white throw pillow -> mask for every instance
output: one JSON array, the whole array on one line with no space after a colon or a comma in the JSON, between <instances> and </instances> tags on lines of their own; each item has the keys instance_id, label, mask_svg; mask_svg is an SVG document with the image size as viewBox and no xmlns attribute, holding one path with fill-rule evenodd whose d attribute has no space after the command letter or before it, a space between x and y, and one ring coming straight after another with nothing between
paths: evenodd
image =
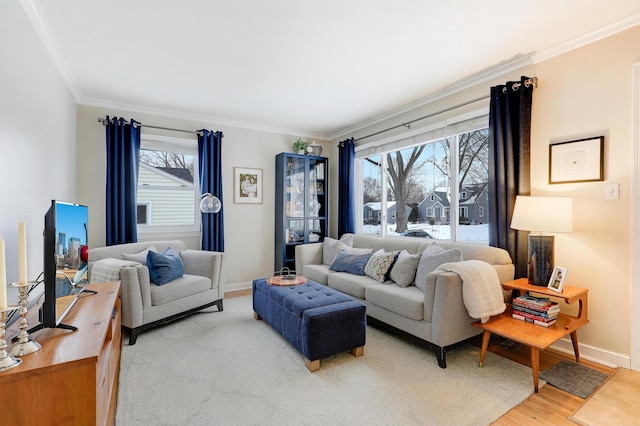
<instances>
[{"instance_id":1,"label":"white throw pillow","mask_svg":"<svg viewBox=\"0 0 640 426\"><path fill-rule=\"evenodd\" d=\"M331 265L337 256L340 251L345 249L349 249L350 247L338 240L332 238L326 237L323 242L323 264L327 265Z\"/></svg>"},{"instance_id":2,"label":"white throw pillow","mask_svg":"<svg viewBox=\"0 0 640 426\"><path fill-rule=\"evenodd\" d=\"M400 252L396 251L385 252L381 249L371 255L364 269L365 275L366 275L380 282L385 282L389 277L389 272Z\"/></svg>"},{"instance_id":3,"label":"white throw pillow","mask_svg":"<svg viewBox=\"0 0 640 426\"><path fill-rule=\"evenodd\" d=\"M390 275L391 280L401 287L407 287L413 284L419 262L421 258L422 253L411 254L406 250L402 250L398 256L391 270Z\"/></svg>"},{"instance_id":4,"label":"white throw pillow","mask_svg":"<svg viewBox=\"0 0 640 426\"><path fill-rule=\"evenodd\" d=\"M154 245L150 246L146 249L138 253L132 254L121 254L122 258L125 260L133 261L139 263L143 265L147 265L147 255L149 251L157 252L157 250Z\"/></svg>"}]
</instances>

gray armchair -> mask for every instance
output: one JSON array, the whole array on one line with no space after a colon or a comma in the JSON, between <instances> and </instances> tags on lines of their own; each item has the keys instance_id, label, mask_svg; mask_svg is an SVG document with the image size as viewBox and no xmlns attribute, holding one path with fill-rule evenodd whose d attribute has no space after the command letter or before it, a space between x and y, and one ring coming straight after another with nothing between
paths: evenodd
<instances>
[{"instance_id":1,"label":"gray armchair","mask_svg":"<svg viewBox=\"0 0 640 426\"><path fill-rule=\"evenodd\" d=\"M136 255L153 246L157 252L163 252L169 245L179 253L184 265L184 276L159 286L151 282L148 268L143 260L139 263L132 263L119 269L119 278L121 282L122 304L122 326L130 332L129 345L134 345L140 333L154 327L186 316L208 307L216 305L219 311L223 311L224 285L225 275L224 270L223 253L186 249L184 242L177 241L154 241L116 245L89 250L89 280L96 262L105 259L116 259L125 260L123 255ZM145 259L141 254L140 259ZM131 258L136 256L126 256Z\"/></svg>"}]
</instances>

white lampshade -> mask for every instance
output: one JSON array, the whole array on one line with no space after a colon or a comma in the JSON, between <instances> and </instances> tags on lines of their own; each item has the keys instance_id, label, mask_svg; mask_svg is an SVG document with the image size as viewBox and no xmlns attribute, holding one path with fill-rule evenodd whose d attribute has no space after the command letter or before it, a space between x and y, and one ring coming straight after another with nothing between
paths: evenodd
<instances>
[{"instance_id":1,"label":"white lampshade","mask_svg":"<svg viewBox=\"0 0 640 426\"><path fill-rule=\"evenodd\" d=\"M511 224L511 228L519 230L538 232L558 233L563 232L572 232L573 228L572 199L565 197L545 197L517 196L516 200Z\"/></svg>"}]
</instances>

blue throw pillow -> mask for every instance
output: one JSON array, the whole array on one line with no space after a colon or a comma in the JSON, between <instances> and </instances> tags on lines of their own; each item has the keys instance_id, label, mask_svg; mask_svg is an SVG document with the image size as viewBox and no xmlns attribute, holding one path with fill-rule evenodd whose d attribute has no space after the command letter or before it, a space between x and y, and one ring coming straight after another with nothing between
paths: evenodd
<instances>
[{"instance_id":1,"label":"blue throw pillow","mask_svg":"<svg viewBox=\"0 0 640 426\"><path fill-rule=\"evenodd\" d=\"M163 285L184 275L184 266L179 254L173 248L169 247L161 254L154 251L149 251L147 255L147 266L149 269L150 277L152 282L158 285Z\"/></svg>"},{"instance_id":2,"label":"blue throw pillow","mask_svg":"<svg viewBox=\"0 0 640 426\"><path fill-rule=\"evenodd\" d=\"M336 258L331 265L329 269L336 272L345 272L357 275L364 275L364 268L372 254L351 254L343 249L338 254Z\"/></svg>"}]
</instances>

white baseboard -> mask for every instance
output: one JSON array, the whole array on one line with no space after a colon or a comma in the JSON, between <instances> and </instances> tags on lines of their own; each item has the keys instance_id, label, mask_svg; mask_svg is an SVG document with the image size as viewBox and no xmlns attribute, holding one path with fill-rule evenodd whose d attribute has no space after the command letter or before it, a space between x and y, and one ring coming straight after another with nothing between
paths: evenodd
<instances>
[{"instance_id":1,"label":"white baseboard","mask_svg":"<svg viewBox=\"0 0 640 426\"><path fill-rule=\"evenodd\" d=\"M631 368L631 361L630 356L619 354L595 347L579 343L579 353L581 358L614 368L617 367ZM561 352L573 355L574 353L572 344L570 338L562 338L550 347Z\"/></svg>"},{"instance_id":2,"label":"white baseboard","mask_svg":"<svg viewBox=\"0 0 640 426\"><path fill-rule=\"evenodd\" d=\"M250 280L249 282L227 283L225 285L225 293L230 292L237 291L248 290L252 289L252 283Z\"/></svg>"}]
</instances>

